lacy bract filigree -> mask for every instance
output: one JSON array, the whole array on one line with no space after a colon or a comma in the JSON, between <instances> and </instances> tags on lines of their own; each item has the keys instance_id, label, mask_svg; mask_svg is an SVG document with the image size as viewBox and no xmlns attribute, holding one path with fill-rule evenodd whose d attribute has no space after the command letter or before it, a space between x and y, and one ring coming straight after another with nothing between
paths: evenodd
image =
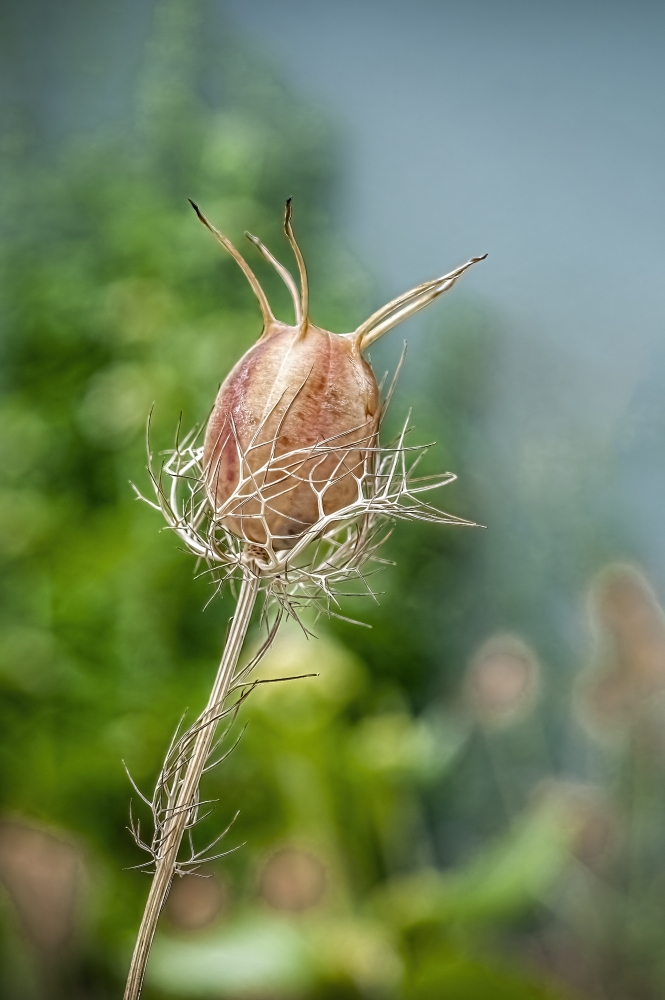
<instances>
[{"instance_id":1,"label":"lacy bract filigree","mask_svg":"<svg viewBox=\"0 0 665 1000\"><path fill-rule=\"evenodd\" d=\"M249 461L254 444L243 452L236 436L239 476L235 489L222 506L213 505L206 487L200 429L194 429L164 455L160 470L155 470L152 455L149 468L157 502L140 497L159 511L190 552L205 564L218 593L226 581L256 574L269 603L277 602L293 616L305 605L339 617L339 599L353 581L360 582L365 593L373 594L367 579L368 564L384 562L377 553L396 519L472 526L472 522L441 511L422 497L448 484L457 477L450 472L432 476L416 476L416 469L430 446L407 445L408 417L393 445L381 446L376 440L359 439L342 447L332 438L310 447L292 450L275 458L276 439L263 465ZM291 549L276 548L267 527L267 516L276 498L306 481L317 496L320 518L303 532ZM355 479L355 499L345 507L326 515L324 505L326 491L341 478L350 476ZM231 515L237 523L261 521L267 540L265 546L250 542L229 531L225 525ZM335 473L323 482L317 482L316 468L333 454L336 458ZM365 460L352 466L345 464L345 454L362 452Z\"/></svg>"}]
</instances>

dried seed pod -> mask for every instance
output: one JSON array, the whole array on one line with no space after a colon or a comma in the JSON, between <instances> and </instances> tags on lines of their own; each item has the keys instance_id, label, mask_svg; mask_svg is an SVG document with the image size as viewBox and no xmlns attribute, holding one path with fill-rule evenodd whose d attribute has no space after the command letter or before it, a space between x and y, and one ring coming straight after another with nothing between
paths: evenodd
<instances>
[{"instance_id":1,"label":"dried seed pod","mask_svg":"<svg viewBox=\"0 0 665 1000\"><path fill-rule=\"evenodd\" d=\"M285 613L297 620L306 606L336 616L337 595L348 581L363 580L362 569L387 537L381 525L399 519L452 525L472 523L447 514L420 497L447 484L456 477L412 475L426 449L405 446L406 423L394 446L381 452L376 441L380 419L379 391L362 351L396 323L418 310L452 285L473 260L442 278L426 283L386 305L352 333L336 336L311 324L308 316L307 274L290 226L290 205L287 202L286 233L298 260L300 293L292 277L254 236L250 238L291 290L297 319L293 327L277 321L253 272L229 240L202 217L201 220L241 266L259 301L265 323L260 341L242 358L223 384L206 429L203 447L197 446L198 431L179 439L156 475L149 455L149 471L158 503L167 523L197 558L206 562L217 591L231 578L240 579L240 591L218 672L204 713L182 736L173 739L150 803L154 833L147 843L131 825L137 844L149 854L154 876L128 974L124 1000L138 1000L157 922L174 877L213 859L209 852L226 834L218 836L209 847L196 852L191 838L199 804L199 784L215 746L214 737L218 720L236 711L255 685L250 673L270 646ZM238 668L238 661L258 594L265 594L264 614L276 606L276 615L263 647L245 667ZM309 864L306 892L289 901L288 907L301 909L313 902L323 885L319 868ZM191 859L178 860L181 838L190 830Z\"/></svg>"},{"instance_id":2,"label":"dried seed pod","mask_svg":"<svg viewBox=\"0 0 665 1000\"><path fill-rule=\"evenodd\" d=\"M263 314L263 331L257 343L246 352L222 384L206 429L203 458L206 489L219 518L228 530L245 541L277 550L289 549L318 521L356 502L370 453L375 445L380 415L379 391L374 373L361 354L378 337L446 291L467 268L481 258L475 258L449 274L415 288L382 308L351 334L333 334L312 324L308 315L308 289L305 265L292 231L290 200L286 207L285 232L295 254L300 276L300 292L290 274L254 236L246 235L283 278L293 298L297 323L291 326L277 320L255 275L230 241L212 225L193 204L200 219L238 262L256 295Z\"/></svg>"}]
</instances>

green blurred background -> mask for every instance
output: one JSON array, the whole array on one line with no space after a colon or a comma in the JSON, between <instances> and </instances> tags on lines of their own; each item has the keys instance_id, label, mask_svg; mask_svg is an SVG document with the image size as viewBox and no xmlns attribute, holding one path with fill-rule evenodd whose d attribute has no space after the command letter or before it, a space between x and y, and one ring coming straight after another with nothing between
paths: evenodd
<instances>
[{"instance_id":1,"label":"green blurred background","mask_svg":"<svg viewBox=\"0 0 665 1000\"><path fill-rule=\"evenodd\" d=\"M207 780L206 794L220 802L200 833L213 835L241 811L223 846L238 849L196 877L177 880L162 920L145 989L146 998L454 999L659 998L665 991L662 933L665 916L665 620L655 588L662 587L663 403L662 324L653 295L639 284L643 259L615 260L637 319L625 323L620 301L604 295L617 274L581 257L573 235L550 248L538 271L527 239L523 271L507 269L501 232L520 233L521 218L468 219L474 246L454 242L471 189L443 186L426 212L419 201L421 151L392 128L394 158L371 163L378 192L399 163L412 164L413 214L409 190L393 188L385 239L375 261L350 216L367 162L348 137L360 128L357 108L342 114L346 57L361 105L374 84L352 46L334 53L339 37L300 2L270 5L161 0L113 5L33 2L3 5L1 205L0 542L0 998L118 998L149 883L130 867L143 861L127 830L132 790L122 765L149 792L179 717L203 708L233 604L229 593L206 606L211 590L151 509L135 500L129 481L146 490L144 429L152 404L154 447L169 447L181 411L185 427L205 419L220 380L259 333L259 313L243 278L195 220L188 195L239 245L247 228L283 257L283 200L293 195L298 236L310 269L314 320L332 330L350 330L391 294L460 263L467 252L493 251L485 265L404 333L411 345L390 418L398 421L411 406L418 439L438 442L428 462L461 475L440 500L445 509L487 525L487 531L398 524L386 551L395 564L375 578L380 602L350 602L344 610L372 627L318 621L314 640L287 626L264 663L268 674L319 672L319 678L257 690L242 711L238 749ZM556 300L579 301L580 338L547 299L524 295L548 273ZM322 80L338 55L340 105L321 94L307 31L318 32ZM403 338L397 330L372 353L377 371L394 366ZM420 87L414 39L407 36L398 74ZM410 273L409 225L428 248L422 272ZM285 292L260 263L256 266L272 302L288 316ZM410 6L422 26L454 9L424 2ZM384 15L396 38L407 5L390 3ZM488 124L479 110L466 124L470 148ZM586 300L570 275L579 264L592 276ZM530 109L522 123L535 148L541 135ZM444 43L474 39L473 17ZM511 51L530 53L528 34L513 32ZM616 329L602 339L603 310L615 313ZM359 5L375 26L381 4ZM570 188L571 213L588 196ZM561 86L562 108L570 113L575 98ZM441 218L454 215L441 251ZM652 133L650 154L657 159L662 135ZM450 160L470 155L451 141ZM523 8L509 4L511 31ZM618 241L625 236L617 197ZM568 137L573 158L579 122Z\"/></svg>"}]
</instances>

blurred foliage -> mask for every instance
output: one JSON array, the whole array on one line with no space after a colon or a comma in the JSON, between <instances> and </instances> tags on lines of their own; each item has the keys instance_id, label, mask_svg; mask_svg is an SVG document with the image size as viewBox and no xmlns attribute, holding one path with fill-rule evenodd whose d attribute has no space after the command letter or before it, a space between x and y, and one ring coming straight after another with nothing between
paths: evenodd
<instances>
[{"instance_id":1,"label":"blurred foliage","mask_svg":"<svg viewBox=\"0 0 665 1000\"><path fill-rule=\"evenodd\" d=\"M131 792L122 759L139 785L149 789L183 709L196 713L203 705L233 605L231 594L207 604L211 591L150 509L135 500L129 481L146 488L144 424L154 402L150 437L155 450L170 445L181 412L185 427L204 421L221 378L260 332L258 310L239 272L198 224L185 199L192 196L237 244L245 226L282 253L281 210L286 195L294 195L297 231L311 270L314 319L333 330L350 330L371 307L370 283L334 234L340 141L317 113L292 99L268 68L211 23L212 4L167 0L158 3L129 120L49 143L18 113L10 117L3 136L0 422L0 808L0 996L9 1000L118 997L148 884L144 876L123 870L143 860L126 830ZM634 583L639 624L627 632L620 611L598 613L603 663L614 652L608 681L581 687L565 734L582 748L593 783L555 781L531 793L555 771L539 659L525 640L499 632L508 606L541 636L537 589L488 567L482 532L400 525L388 546L396 565L377 578L382 599L350 610L374 628L317 622L317 640L286 628L261 669L269 677L317 671L318 678L260 688L247 703L236 731L240 745L207 780L206 794L220 802L199 833L214 836L240 811L222 846L234 851L197 878L176 881L156 944L145 995L149 997L402 997L406 1000L561 997L566 982L582 996L646 997L663 976L653 942L662 919L657 845L662 822L658 695L665 669L662 611L647 584ZM482 521L495 497L478 467L493 448L488 432L501 331L488 313L465 301L450 307L418 370L417 435L440 442L432 460L456 470L471 452L477 463L441 504ZM596 697L633 670L640 675L640 710L620 691L621 725ZM277 310L290 315L285 291L260 261L254 263ZM640 816L639 836L624 836L631 816Z\"/></svg>"}]
</instances>

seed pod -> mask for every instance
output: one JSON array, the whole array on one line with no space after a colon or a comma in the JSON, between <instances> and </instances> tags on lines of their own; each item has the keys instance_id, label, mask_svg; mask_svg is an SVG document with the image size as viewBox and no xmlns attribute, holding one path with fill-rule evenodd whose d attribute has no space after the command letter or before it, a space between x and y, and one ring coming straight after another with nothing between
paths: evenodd
<instances>
[{"instance_id":1,"label":"seed pod","mask_svg":"<svg viewBox=\"0 0 665 1000\"><path fill-rule=\"evenodd\" d=\"M383 307L351 334L332 334L309 321L307 276L303 259L292 232L290 199L286 208L285 231L299 266L300 292L290 274L254 236L246 235L283 278L293 298L296 322L291 326L277 320L255 275L230 241L209 222L192 202L198 216L240 265L256 295L263 315L263 331L257 343L246 352L222 384L206 428L203 461L206 490L219 519L229 531L248 542L280 551L291 547L318 522L356 501L369 456L376 442L380 413L379 389L373 372L361 353L383 333L424 306L452 286L461 273L482 257L472 260L444 277L425 283Z\"/></svg>"}]
</instances>

